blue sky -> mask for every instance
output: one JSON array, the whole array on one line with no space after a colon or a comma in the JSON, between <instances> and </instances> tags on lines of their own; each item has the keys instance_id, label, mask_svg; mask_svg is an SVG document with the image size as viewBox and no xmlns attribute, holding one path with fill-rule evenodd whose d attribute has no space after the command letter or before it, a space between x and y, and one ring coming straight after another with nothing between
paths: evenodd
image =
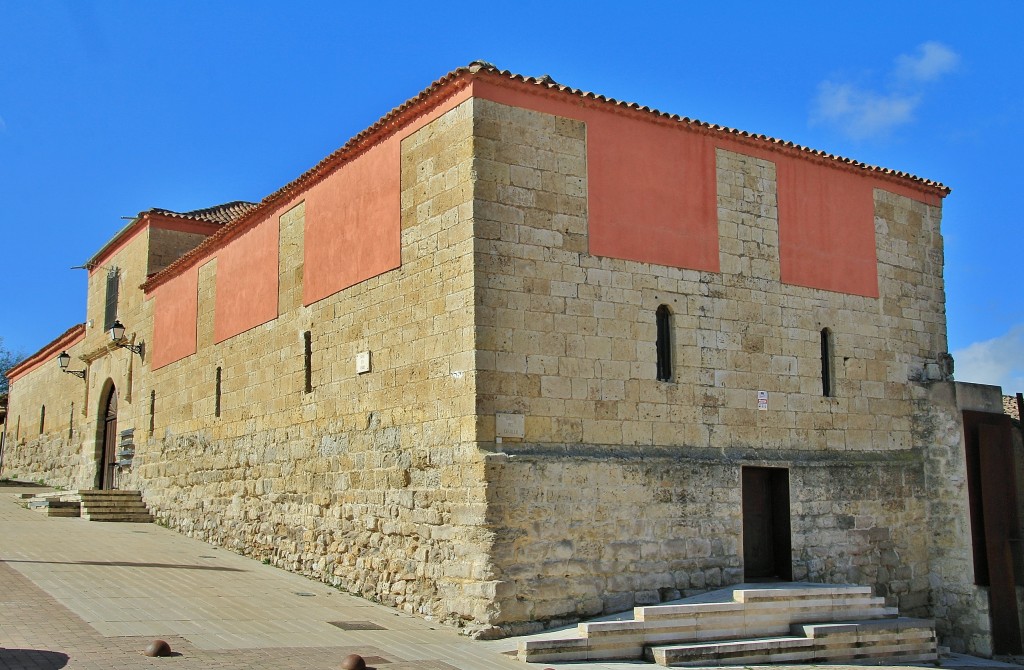
<instances>
[{"instance_id":1,"label":"blue sky","mask_svg":"<svg viewBox=\"0 0 1024 670\"><path fill-rule=\"evenodd\" d=\"M949 346L957 361L957 379L1003 385L1006 392L1024 391L1024 306L1018 260L1024 252L1019 220L1024 140L1024 2L906 2L496 3L180 2L0 0L0 243L4 264L0 337L10 349L30 354L85 316L85 271L68 269L90 258L133 215L152 206L185 211L235 199L259 200L312 166L355 134L450 70L479 58L524 75L548 74L561 83L714 123L761 133L943 182L954 189L944 207Z\"/></svg>"}]
</instances>

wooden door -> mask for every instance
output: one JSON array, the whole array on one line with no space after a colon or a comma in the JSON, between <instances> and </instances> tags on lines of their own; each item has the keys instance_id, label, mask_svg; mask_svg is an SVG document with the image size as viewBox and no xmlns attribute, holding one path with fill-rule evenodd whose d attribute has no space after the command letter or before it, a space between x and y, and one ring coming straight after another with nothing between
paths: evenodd
<instances>
[{"instance_id":1,"label":"wooden door","mask_svg":"<svg viewBox=\"0 0 1024 670\"><path fill-rule=\"evenodd\" d=\"M117 423L117 395L116 388L111 387L107 400L103 419L102 445L100 450L101 458L98 467L100 474L99 489L109 490L115 488L115 482Z\"/></svg>"},{"instance_id":2,"label":"wooden door","mask_svg":"<svg viewBox=\"0 0 1024 670\"><path fill-rule=\"evenodd\" d=\"M963 411L963 418L976 584L988 586L994 651L1000 654L1019 654L1024 650L1017 602L1014 547L1019 541L1019 521L1016 514L1017 498L1010 417L1004 414Z\"/></svg>"},{"instance_id":3,"label":"wooden door","mask_svg":"<svg viewBox=\"0 0 1024 670\"><path fill-rule=\"evenodd\" d=\"M744 577L746 581L768 580L790 580L792 575L789 506L788 470L781 468L743 467L742 472L742 503L743 525Z\"/></svg>"}]
</instances>

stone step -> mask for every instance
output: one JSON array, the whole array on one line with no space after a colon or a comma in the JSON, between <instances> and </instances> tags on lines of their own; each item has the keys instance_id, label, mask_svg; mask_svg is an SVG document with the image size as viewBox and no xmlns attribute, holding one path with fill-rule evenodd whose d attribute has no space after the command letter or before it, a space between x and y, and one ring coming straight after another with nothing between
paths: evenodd
<instances>
[{"instance_id":1,"label":"stone step","mask_svg":"<svg viewBox=\"0 0 1024 670\"><path fill-rule=\"evenodd\" d=\"M787 638L793 636L792 626L864 620L893 621L898 611L885 606L884 599L872 596L870 586L787 584L769 586L745 585L688 599L684 602L635 608L632 619L598 621L578 624L576 631L556 636L545 634L521 640L518 646L519 659L531 662L552 662L588 660L641 659L650 646L707 643L714 641Z\"/></svg>"},{"instance_id":2,"label":"stone step","mask_svg":"<svg viewBox=\"0 0 1024 670\"><path fill-rule=\"evenodd\" d=\"M885 660L903 663L910 662L930 662L939 659L933 621L898 617L897 619L860 621L793 626L792 635L761 638L647 647L645 658L662 666L675 667L716 665L721 666L769 663L822 663L857 660L875 663Z\"/></svg>"},{"instance_id":3,"label":"stone step","mask_svg":"<svg viewBox=\"0 0 1024 670\"><path fill-rule=\"evenodd\" d=\"M145 504L139 491L123 490L74 490L46 492L34 495L26 500L27 507L44 513L52 517L81 517L88 520L102 521L152 522L153 518Z\"/></svg>"},{"instance_id":4,"label":"stone step","mask_svg":"<svg viewBox=\"0 0 1024 670\"><path fill-rule=\"evenodd\" d=\"M83 514L82 518L91 521L147 523L153 523L153 518L149 513L127 514L118 513L116 514L91 514L87 515Z\"/></svg>"},{"instance_id":5,"label":"stone step","mask_svg":"<svg viewBox=\"0 0 1024 670\"><path fill-rule=\"evenodd\" d=\"M81 515L84 519L92 521L153 522L153 518L144 502L140 491L126 490L80 490L75 493L75 497L81 501Z\"/></svg>"},{"instance_id":6,"label":"stone step","mask_svg":"<svg viewBox=\"0 0 1024 670\"><path fill-rule=\"evenodd\" d=\"M81 507L79 503L62 501L52 501L48 506L41 508L46 513L48 517L59 517L68 518L79 517L81 514Z\"/></svg>"},{"instance_id":7,"label":"stone step","mask_svg":"<svg viewBox=\"0 0 1024 670\"><path fill-rule=\"evenodd\" d=\"M125 500L126 499L116 500L101 500L83 499L80 504L93 508L115 508L119 507L146 508L145 503L141 501Z\"/></svg>"}]
</instances>

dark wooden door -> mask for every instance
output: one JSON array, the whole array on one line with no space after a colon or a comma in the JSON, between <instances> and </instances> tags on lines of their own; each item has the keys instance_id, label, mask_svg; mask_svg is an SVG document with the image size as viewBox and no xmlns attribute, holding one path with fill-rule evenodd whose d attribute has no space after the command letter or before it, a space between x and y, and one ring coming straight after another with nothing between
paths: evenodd
<instances>
[{"instance_id":1,"label":"dark wooden door","mask_svg":"<svg viewBox=\"0 0 1024 670\"><path fill-rule=\"evenodd\" d=\"M771 579L791 580L791 544L790 535L788 469L744 467L742 471L742 491L744 578L748 581Z\"/></svg>"},{"instance_id":2,"label":"dark wooden door","mask_svg":"<svg viewBox=\"0 0 1024 670\"><path fill-rule=\"evenodd\" d=\"M100 479L99 488L106 490L113 489L115 485L114 479L116 462L117 412L117 395L116 388L111 387L107 400L103 420L103 429L101 453L101 460L99 464Z\"/></svg>"},{"instance_id":3,"label":"dark wooden door","mask_svg":"<svg viewBox=\"0 0 1024 670\"><path fill-rule=\"evenodd\" d=\"M1012 426L1009 416L1002 414L965 411L963 415L970 509L975 566L975 583L989 587L990 612L994 652L1001 654L1020 654L1023 650L1016 590L1014 546L1019 542L1015 472L1012 441Z\"/></svg>"}]
</instances>

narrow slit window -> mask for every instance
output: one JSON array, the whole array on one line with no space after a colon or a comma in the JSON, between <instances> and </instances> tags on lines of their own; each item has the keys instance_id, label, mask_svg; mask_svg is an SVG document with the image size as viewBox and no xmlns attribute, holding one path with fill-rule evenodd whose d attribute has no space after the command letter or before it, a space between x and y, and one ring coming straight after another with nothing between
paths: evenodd
<instances>
[{"instance_id":1,"label":"narrow slit window","mask_svg":"<svg viewBox=\"0 0 1024 670\"><path fill-rule=\"evenodd\" d=\"M221 404L222 382L222 367L216 367L215 390L215 417L221 417Z\"/></svg>"},{"instance_id":2,"label":"narrow slit window","mask_svg":"<svg viewBox=\"0 0 1024 670\"><path fill-rule=\"evenodd\" d=\"M151 436L154 432L155 428L155 411L156 393L153 389L150 396L149 417L149 432Z\"/></svg>"},{"instance_id":3,"label":"narrow slit window","mask_svg":"<svg viewBox=\"0 0 1024 670\"><path fill-rule=\"evenodd\" d=\"M73 440L74 422L74 403L71 403L70 406L69 421L68 436L68 440Z\"/></svg>"},{"instance_id":4,"label":"narrow slit window","mask_svg":"<svg viewBox=\"0 0 1024 670\"><path fill-rule=\"evenodd\" d=\"M104 319L104 330L109 330L117 319L117 310L119 287L119 271L117 267L113 267L108 270L106 289L106 295Z\"/></svg>"},{"instance_id":5,"label":"narrow slit window","mask_svg":"<svg viewBox=\"0 0 1024 670\"><path fill-rule=\"evenodd\" d=\"M304 370L305 376L304 389L305 393L309 393L313 390L312 381L312 350L311 331L304 331Z\"/></svg>"},{"instance_id":6,"label":"narrow slit window","mask_svg":"<svg viewBox=\"0 0 1024 670\"><path fill-rule=\"evenodd\" d=\"M821 368L822 389L824 397L834 397L833 350L832 334L829 328L823 328L820 334Z\"/></svg>"},{"instance_id":7,"label":"narrow slit window","mask_svg":"<svg viewBox=\"0 0 1024 670\"><path fill-rule=\"evenodd\" d=\"M45 428L45 415L46 409L44 404L40 411L39 433L41 436L44 432Z\"/></svg>"},{"instance_id":8,"label":"narrow slit window","mask_svg":"<svg viewBox=\"0 0 1024 670\"><path fill-rule=\"evenodd\" d=\"M660 305L656 312L656 321L657 333L656 344L657 366L657 380L662 381L671 381L673 377L672 352L672 324L671 311L667 305Z\"/></svg>"}]
</instances>

